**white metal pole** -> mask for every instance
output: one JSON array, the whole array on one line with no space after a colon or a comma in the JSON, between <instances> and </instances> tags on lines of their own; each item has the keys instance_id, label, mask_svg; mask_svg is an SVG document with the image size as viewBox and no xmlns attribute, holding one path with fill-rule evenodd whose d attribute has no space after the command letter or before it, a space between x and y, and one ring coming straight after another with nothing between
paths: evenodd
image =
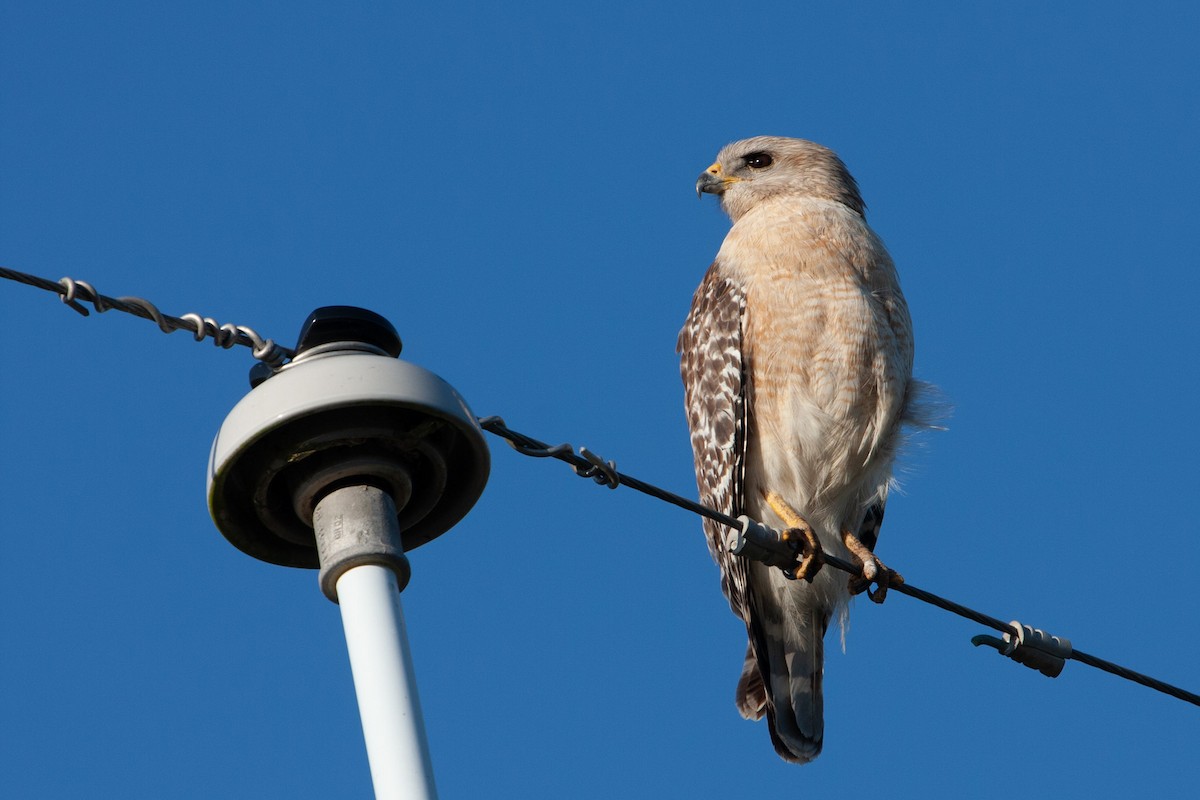
<instances>
[{"instance_id":1,"label":"white metal pole","mask_svg":"<svg viewBox=\"0 0 1200 800\"><path fill-rule=\"evenodd\" d=\"M375 793L377 800L436 798L432 767L427 745L396 576L391 568L375 564L366 564L349 569L338 578L336 588L341 611Z\"/></svg>"}]
</instances>

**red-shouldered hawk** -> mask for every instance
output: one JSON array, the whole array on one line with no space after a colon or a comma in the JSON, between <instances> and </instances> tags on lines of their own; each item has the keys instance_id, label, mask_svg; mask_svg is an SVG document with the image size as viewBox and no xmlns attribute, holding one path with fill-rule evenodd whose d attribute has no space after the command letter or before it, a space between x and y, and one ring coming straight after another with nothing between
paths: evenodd
<instances>
[{"instance_id":1,"label":"red-shouldered hawk","mask_svg":"<svg viewBox=\"0 0 1200 800\"><path fill-rule=\"evenodd\" d=\"M844 574L828 569L798 581L777 569L729 554L722 525L704 520L710 551L720 568L722 587L733 610L746 623L749 643L736 695L737 707L747 719L767 718L772 742L782 758L802 764L818 756L822 745L823 638L834 611L844 614L849 594L877 580L881 596L889 579L900 580L872 555L887 496L902 424L912 417L916 382L912 381L913 344L910 318L891 257L867 224L858 187L840 159L829 149L803 139L756 137L727 145L696 183L697 192L715 193L734 223L696 293L678 343L700 500L732 516L746 515L777 528L811 528L824 551L863 565L863 577L847 582Z\"/></svg>"}]
</instances>

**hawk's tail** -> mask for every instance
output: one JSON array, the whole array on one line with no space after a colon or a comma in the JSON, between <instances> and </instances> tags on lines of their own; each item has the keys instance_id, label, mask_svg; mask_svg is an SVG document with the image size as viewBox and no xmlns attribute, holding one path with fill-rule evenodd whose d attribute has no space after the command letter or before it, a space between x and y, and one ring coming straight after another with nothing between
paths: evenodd
<instances>
[{"instance_id":1,"label":"hawk's tail","mask_svg":"<svg viewBox=\"0 0 1200 800\"><path fill-rule=\"evenodd\" d=\"M831 614L822 608L805 609L796 625L770 626L770 630L760 629L751 644L738 686L737 704L744 717L756 719L766 715L772 743L781 758L794 763L806 763L816 758L821 751L823 739L823 640Z\"/></svg>"}]
</instances>

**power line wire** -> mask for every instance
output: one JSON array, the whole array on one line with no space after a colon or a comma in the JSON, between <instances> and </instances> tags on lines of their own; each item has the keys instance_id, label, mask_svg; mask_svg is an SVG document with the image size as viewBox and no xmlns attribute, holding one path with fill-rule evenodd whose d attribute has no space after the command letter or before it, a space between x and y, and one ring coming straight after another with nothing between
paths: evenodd
<instances>
[{"instance_id":1,"label":"power line wire","mask_svg":"<svg viewBox=\"0 0 1200 800\"><path fill-rule=\"evenodd\" d=\"M778 533L754 520L733 517L616 470L615 462L606 462L582 446L577 453L569 443L552 446L507 427L501 417L479 418L480 427L508 441L512 447L526 456L555 458L571 465L576 474L613 489L623 485L729 527L741 534L728 540L750 545L734 552L780 567L781 540ZM1060 673L1064 659L1075 660L1200 707L1200 696L1074 648L1069 641L1015 622L1008 623L904 582L891 584L888 588L1004 633L1003 639L986 636L973 637L973 644L985 644L1023 664L1053 677ZM100 294L87 282L64 277L57 282L0 266L0 277L59 294L61 301L85 317L90 315L80 302L91 303L99 314L112 308L155 322L164 333L187 329L198 342L209 336L223 349L238 345L250 347L255 358L277 370L295 352L259 335L250 327L226 324L192 313L177 317L164 314L151 302L140 297L109 297ZM855 576L861 573L857 566L825 553L822 562Z\"/></svg>"},{"instance_id":2,"label":"power line wire","mask_svg":"<svg viewBox=\"0 0 1200 800\"><path fill-rule=\"evenodd\" d=\"M216 345L227 349L239 344L251 348L254 357L276 369L294 355L293 351L261 337L252 328L227 323L222 325L215 320L192 312L178 317L164 314L151 302L142 298L129 296L115 298L99 294L91 284L65 277L57 282L0 266L0 277L59 294L61 301L83 316L89 316L90 312L81 303L90 303L98 314L114 309L155 322L164 333L185 330L191 332L197 342L211 337Z\"/></svg>"},{"instance_id":3,"label":"power line wire","mask_svg":"<svg viewBox=\"0 0 1200 800\"><path fill-rule=\"evenodd\" d=\"M905 582L891 584L888 588L1003 633L1005 639L983 636L975 637L972 643L989 645L1017 661L1052 677L1061 672L1061 662L1066 659L1074 660L1161 692L1200 707L1200 696L1130 669L1073 648L1069 641L1014 622L1008 623ZM551 446L508 427L499 416L490 416L479 419L481 428L508 441L512 447L522 454L535 457L551 457L571 465L576 474L613 489L623 485L738 530L745 530L745 519L738 519L618 471L614 462L605 462L582 446L578 453L567 443ZM826 564L855 576L861 573L861 568L826 553L823 558Z\"/></svg>"}]
</instances>

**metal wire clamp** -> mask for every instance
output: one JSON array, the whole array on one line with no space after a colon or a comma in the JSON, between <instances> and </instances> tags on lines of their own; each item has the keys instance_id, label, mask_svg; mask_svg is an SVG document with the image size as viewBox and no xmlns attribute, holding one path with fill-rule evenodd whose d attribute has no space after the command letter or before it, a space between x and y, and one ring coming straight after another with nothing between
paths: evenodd
<instances>
[{"instance_id":1,"label":"metal wire clamp","mask_svg":"<svg viewBox=\"0 0 1200 800\"><path fill-rule=\"evenodd\" d=\"M797 551L793 544L785 539L780 532L742 514L737 518L742 527L728 530L725 539L726 547L732 554L755 560L768 565L778 567L790 576L798 560Z\"/></svg>"},{"instance_id":2,"label":"metal wire clamp","mask_svg":"<svg viewBox=\"0 0 1200 800\"><path fill-rule=\"evenodd\" d=\"M1053 678L1061 674L1067 659L1071 658L1073 652L1070 640L1063 637L1054 636L1042 630L1023 625L1014 619L1010 624L1016 633L1006 632L1002 639L987 635L977 635L970 640L974 646L986 645L995 648L998 652L1029 668L1038 670L1045 676Z\"/></svg>"}]
</instances>

